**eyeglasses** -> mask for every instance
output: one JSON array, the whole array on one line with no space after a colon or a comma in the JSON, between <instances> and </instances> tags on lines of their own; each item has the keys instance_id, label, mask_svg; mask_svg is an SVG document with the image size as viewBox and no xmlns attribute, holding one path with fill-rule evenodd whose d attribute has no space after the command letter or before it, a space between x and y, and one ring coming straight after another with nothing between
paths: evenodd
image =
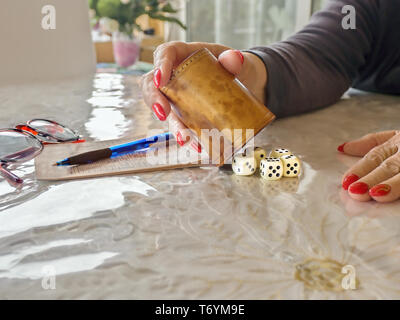
<instances>
[{"instance_id":1,"label":"eyeglasses","mask_svg":"<svg viewBox=\"0 0 400 320\"><path fill-rule=\"evenodd\" d=\"M0 129L0 174L8 180L19 184L23 182L23 180L11 172L6 168L11 164L16 164L28 161L36 157L43 149L44 145L67 142L76 143L84 142L77 133L69 128L54 121L43 119L32 119L25 124L16 126L16 128L4 129Z\"/></svg>"}]
</instances>

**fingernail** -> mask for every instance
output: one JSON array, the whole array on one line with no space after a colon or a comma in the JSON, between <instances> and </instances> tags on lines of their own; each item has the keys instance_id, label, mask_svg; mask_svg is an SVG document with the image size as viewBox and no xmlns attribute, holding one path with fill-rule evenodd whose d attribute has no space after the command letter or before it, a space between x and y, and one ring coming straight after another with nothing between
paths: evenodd
<instances>
[{"instance_id":1,"label":"fingernail","mask_svg":"<svg viewBox=\"0 0 400 320\"><path fill-rule=\"evenodd\" d=\"M177 143L181 146L183 146L185 142L183 140L182 136L180 132L178 132L176 133L176 137Z\"/></svg>"},{"instance_id":2,"label":"fingernail","mask_svg":"<svg viewBox=\"0 0 400 320\"><path fill-rule=\"evenodd\" d=\"M348 190L349 186L356 181L360 179L359 178L358 176L354 174L351 174L347 176L343 181L342 186L344 190Z\"/></svg>"},{"instance_id":3,"label":"fingernail","mask_svg":"<svg viewBox=\"0 0 400 320\"><path fill-rule=\"evenodd\" d=\"M391 188L389 185L385 184L379 184L370 189L369 193L371 197L378 197L387 195L391 190Z\"/></svg>"},{"instance_id":4,"label":"fingernail","mask_svg":"<svg viewBox=\"0 0 400 320\"><path fill-rule=\"evenodd\" d=\"M161 122L166 120L166 115L163 108L162 107L159 103L155 103L152 108L155 114Z\"/></svg>"},{"instance_id":5,"label":"fingernail","mask_svg":"<svg viewBox=\"0 0 400 320\"><path fill-rule=\"evenodd\" d=\"M191 146L192 146L193 149L199 153L201 153L202 149L200 144L196 142L192 142Z\"/></svg>"},{"instance_id":6,"label":"fingernail","mask_svg":"<svg viewBox=\"0 0 400 320\"><path fill-rule=\"evenodd\" d=\"M344 153L344 147L346 143L344 143L338 147L337 150L340 152Z\"/></svg>"},{"instance_id":7,"label":"fingernail","mask_svg":"<svg viewBox=\"0 0 400 320\"><path fill-rule=\"evenodd\" d=\"M157 69L154 74L153 81L156 88L159 88L160 87L161 77L161 70L159 69Z\"/></svg>"},{"instance_id":8,"label":"fingernail","mask_svg":"<svg viewBox=\"0 0 400 320\"><path fill-rule=\"evenodd\" d=\"M354 194L364 194L368 192L369 188L369 187L366 183L362 182L356 182L349 187L349 191Z\"/></svg>"},{"instance_id":9,"label":"fingernail","mask_svg":"<svg viewBox=\"0 0 400 320\"><path fill-rule=\"evenodd\" d=\"M241 51L239 50L235 50L235 51L239 56L241 60L242 65L244 62L244 57Z\"/></svg>"}]
</instances>

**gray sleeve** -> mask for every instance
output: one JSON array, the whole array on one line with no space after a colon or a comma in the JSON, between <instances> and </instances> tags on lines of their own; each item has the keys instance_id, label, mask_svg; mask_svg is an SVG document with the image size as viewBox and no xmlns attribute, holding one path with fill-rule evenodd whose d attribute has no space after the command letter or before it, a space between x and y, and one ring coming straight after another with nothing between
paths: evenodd
<instances>
[{"instance_id":1,"label":"gray sleeve","mask_svg":"<svg viewBox=\"0 0 400 320\"><path fill-rule=\"evenodd\" d=\"M379 11L379 0L338 0L329 2L325 9L315 14L307 26L287 40L265 47L257 47L247 50L262 59L267 69L268 77L266 89L266 106L279 117L288 116L310 111L335 103L350 86L358 74L358 70L366 63L377 34L376 30L380 28L378 15ZM353 5L356 10L356 30L350 29L346 30L342 28L342 20L345 15L341 13L344 5Z\"/></svg>"}]
</instances>

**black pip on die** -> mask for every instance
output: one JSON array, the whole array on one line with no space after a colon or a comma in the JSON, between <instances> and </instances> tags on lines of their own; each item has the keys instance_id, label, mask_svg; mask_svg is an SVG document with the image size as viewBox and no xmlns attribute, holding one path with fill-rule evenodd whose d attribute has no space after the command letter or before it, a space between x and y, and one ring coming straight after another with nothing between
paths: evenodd
<instances>
[{"instance_id":1,"label":"black pip on die","mask_svg":"<svg viewBox=\"0 0 400 320\"><path fill-rule=\"evenodd\" d=\"M300 166L300 162L296 156L292 155L287 155L280 158L282 161L284 168L283 175L286 177L297 177L300 173L301 169Z\"/></svg>"},{"instance_id":2,"label":"black pip on die","mask_svg":"<svg viewBox=\"0 0 400 320\"><path fill-rule=\"evenodd\" d=\"M238 154L233 159L232 164L232 168L235 174L245 176L252 175L255 173L256 167L257 164L254 156L252 155Z\"/></svg>"},{"instance_id":3,"label":"black pip on die","mask_svg":"<svg viewBox=\"0 0 400 320\"><path fill-rule=\"evenodd\" d=\"M247 155L253 155L256 161L257 167L261 166L260 165L261 160L265 159L267 154L265 150L259 147L254 147L256 148L250 148L246 149L244 154Z\"/></svg>"},{"instance_id":4,"label":"black pip on die","mask_svg":"<svg viewBox=\"0 0 400 320\"><path fill-rule=\"evenodd\" d=\"M260 167L260 174L262 178L273 181L274 180L278 180L282 178L283 174L283 162L278 158L267 158L263 160L261 160Z\"/></svg>"},{"instance_id":5,"label":"black pip on die","mask_svg":"<svg viewBox=\"0 0 400 320\"><path fill-rule=\"evenodd\" d=\"M293 154L288 149L282 148L277 148L271 151L269 156L272 158L279 158L283 156L289 155Z\"/></svg>"}]
</instances>

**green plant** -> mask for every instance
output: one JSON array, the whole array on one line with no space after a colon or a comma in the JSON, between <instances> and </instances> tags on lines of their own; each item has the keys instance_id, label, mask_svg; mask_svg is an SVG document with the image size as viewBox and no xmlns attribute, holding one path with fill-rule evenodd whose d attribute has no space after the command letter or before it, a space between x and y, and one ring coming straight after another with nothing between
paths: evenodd
<instances>
[{"instance_id":1,"label":"green plant","mask_svg":"<svg viewBox=\"0 0 400 320\"><path fill-rule=\"evenodd\" d=\"M176 23L183 28L186 29L185 25L177 18L169 16L168 14L177 12L170 3L169 1L161 0L89 0L90 9L94 10L97 19L102 18L109 18L117 21L119 25L119 31L131 35L134 29L142 31L140 26L136 22L137 18L143 15L147 15L153 19L175 23Z\"/></svg>"}]
</instances>

